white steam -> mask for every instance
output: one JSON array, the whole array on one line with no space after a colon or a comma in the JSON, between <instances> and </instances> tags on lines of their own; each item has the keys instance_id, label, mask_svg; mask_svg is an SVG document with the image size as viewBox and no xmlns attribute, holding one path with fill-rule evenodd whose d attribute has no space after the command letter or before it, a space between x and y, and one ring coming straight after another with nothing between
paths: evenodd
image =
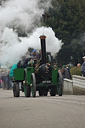
<instances>
[{"instance_id":1,"label":"white steam","mask_svg":"<svg viewBox=\"0 0 85 128\"><path fill-rule=\"evenodd\" d=\"M13 65L15 63L24 55L25 55L28 50L29 46L30 47L37 49L40 49L40 39L39 37L44 34L46 37L46 47L47 51L51 52L52 54L52 55L59 51L60 47L61 49L62 42L58 40L55 36L55 34L51 28L41 27L36 27L40 21L40 19L43 13L44 13L44 9L45 9L49 8L51 0L47 0L42 2L40 2L41 0L20 0L10 0L2 5L4 6L0 8L0 37L1 41L0 46L0 63L8 66L8 67ZM17 28L21 28L21 26L23 31L27 32L28 37L18 37L18 36L15 30L17 30ZM33 33L28 33L28 31L30 31Z\"/></svg>"},{"instance_id":2,"label":"white steam","mask_svg":"<svg viewBox=\"0 0 85 128\"><path fill-rule=\"evenodd\" d=\"M44 32L45 37L46 35L46 43L47 51L52 53L52 55L59 51L59 48L60 50L62 44L61 41L60 41L56 38L54 33L52 29L50 28L40 27L42 28L37 28L30 36L29 38L20 38L21 41L19 41L19 39L16 33L12 31L14 30L7 28L6 27L3 33L2 39L3 43L1 51L0 61L1 59L2 64L7 64L5 65L9 66L18 61L21 57L21 56L25 55L28 50L29 47L31 47L35 49L39 49L41 48L40 43L40 38L39 38L43 33Z\"/></svg>"},{"instance_id":3,"label":"white steam","mask_svg":"<svg viewBox=\"0 0 85 128\"><path fill-rule=\"evenodd\" d=\"M46 2L43 0L43 2L40 1L42 0L10 0L6 2L5 2L1 8L0 9L0 32L4 30L3 29L7 26L10 26L16 28L20 26L20 27L24 27L22 28L26 30L29 29L31 29L32 26L32 29L35 24L35 21L39 22L40 18L44 12L45 7L46 8L49 8L51 0L46 0Z\"/></svg>"},{"instance_id":4,"label":"white steam","mask_svg":"<svg viewBox=\"0 0 85 128\"><path fill-rule=\"evenodd\" d=\"M51 52L52 54L53 55L60 50L61 47L63 43L60 41L55 37L55 33L53 32L52 28L48 27L50 28L43 27L39 27L41 28L38 28L33 32L29 38L21 38L22 41L25 45L27 42L27 46L30 47L37 49L40 49L41 47L40 42L40 38L38 38L42 35L45 35L46 37L46 48L47 52Z\"/></svg>"}]
</instances>

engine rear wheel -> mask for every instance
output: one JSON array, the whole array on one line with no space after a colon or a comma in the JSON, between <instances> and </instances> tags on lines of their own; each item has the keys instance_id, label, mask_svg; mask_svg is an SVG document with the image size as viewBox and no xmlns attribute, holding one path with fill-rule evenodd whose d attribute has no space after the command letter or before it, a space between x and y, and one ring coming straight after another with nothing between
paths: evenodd
<instances>
[{"instance_id":1,"label":"engine rear wheel","mask_svg":"<svg viewBox=\"0 0 85 128\"><path fill-rule=\"evenodd\" d=\"M19 97L20 95L19 85L16 81L15 83L14 81L13 92L14 97Z\"/></svg>"},{"instance_id":2,"label":"engine rear wheel","mask_svg":"<svg viewBox=\"0 0 85 128\"><path fill-rule=\"evenodd\" d=\"M58 75L58 82L57 91L59 96L62 96L63 84L63 78L61 72L59 72Z\"/></svg>"},{"instance_id":3,"label":"engine rear wheel","mask_svg":"<svg viewBox=\"0 0 85 128\"><path fill-rule=\"evenodd\" d=\"M34 97L36 97L36 81L35 74L33 72L31 76L32 83L31 90L33 98Z\"/></svg>"}]
</instances>

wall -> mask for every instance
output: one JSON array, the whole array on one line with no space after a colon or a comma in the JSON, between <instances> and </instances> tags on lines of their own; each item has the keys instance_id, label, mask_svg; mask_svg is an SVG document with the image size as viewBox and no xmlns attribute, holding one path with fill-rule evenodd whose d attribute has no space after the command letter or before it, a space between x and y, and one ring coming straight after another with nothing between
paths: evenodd
<instances>
[{"instance_id":1,"label":"wall","mask_svg":"<svg viewBox=\"0 0 85 128\"><path fill-rule=\"evenodd\" d=\"M65 94L72 95L73 93L73 81L68 79L64 79L63 84L63 94Z\"/></svg>"},{"instance_id":2,"label":"wall","mask_svg":"<svg viewBox=\"0 0 85 128\"><path fill-rule=\"evenodd\" d=\"M72 78L72 80L66 79L64 79L63 84L63 94L74 95L85 95L85 77L80 76L76 75L73 75Z\"/></svg>"},{"instance_id":3,"label":"wall","mask_svg":"<svg viewBox=\"0 0 85 128\"><path fill-rule=\"evenodd\" d=\"M72 76L73 82L73 94L78 95L85 95L85 77L74 75Z\"/></svg>"}]
</instances>

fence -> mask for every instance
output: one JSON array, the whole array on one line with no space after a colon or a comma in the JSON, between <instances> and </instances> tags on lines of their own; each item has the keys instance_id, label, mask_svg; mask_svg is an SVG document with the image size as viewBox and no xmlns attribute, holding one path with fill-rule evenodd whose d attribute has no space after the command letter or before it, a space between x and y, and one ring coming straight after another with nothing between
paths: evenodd
<instances>
[{"instance_id":1,"label":"fence","mask_svg":"<svg viewBox=\"0 0 85 128\"><path fill-rule=\"evenodd\" d=\"M63 94L66 94L73 95L71 94L76 95L85 95L85 77L74 75L72 76L72 80L66 79L64 79L63 86Z\"/></svg>"}]
</instances>

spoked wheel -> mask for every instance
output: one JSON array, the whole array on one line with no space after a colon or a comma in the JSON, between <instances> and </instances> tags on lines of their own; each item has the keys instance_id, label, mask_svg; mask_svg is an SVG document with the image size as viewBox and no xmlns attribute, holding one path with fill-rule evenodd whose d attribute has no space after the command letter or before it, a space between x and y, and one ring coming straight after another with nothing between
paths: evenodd
<instances>
[{"instance_id":1,"label":"spoked wheel","mask_svg":"<svg viewBox=\"0 0 85 128\"><path fill-rule=\"evenodd\" d=\"M56 91L57 93L56 89L57 91L57 87L55 86L51 88L50 93L51 96L56 96Z\"/></svg>"},{"instance_id":2,"label":"spoked wheel","mask_svg":"<svg viewBox=\"0 0 85 128\"><path fill-rule=\"evenodd\" d=\"M20 95L19 85L16 81L15 83L14 81L13 92L14 97L19 97Z\"/></svg>"},{"instance_id":3,"label":"spoked wheel","mask_svg":"<svg viewBox=\"0 0 85 128\"><path fill-rule=\"evenodd\" d=\"M57 91L59 96L62 96L63 84L63 78L61 72L59 72L58 75L58 82Z\"/></svg>"},{"instance_id":4,"label":"spoked wheel","mask_svg":"<svg viewBox=\"0 0 85 128\"><path fill-rule=\"evenodd\" d=\"M36 97L36 81L35 74L33 72L31 76L32 81L31 92L32 92L32 96L35 97Z\"/></svg>"},{"instance_id":5,"label":"spoked wheel","mask_svg":"<svg viewBox=\"0 0 85 128\"><path fill-rule=\"evenodd\" d=\"M26 86L24 87L25 97L30 97L31 91L31 87L30 86Z\"/></svg>"}]
</instances>

